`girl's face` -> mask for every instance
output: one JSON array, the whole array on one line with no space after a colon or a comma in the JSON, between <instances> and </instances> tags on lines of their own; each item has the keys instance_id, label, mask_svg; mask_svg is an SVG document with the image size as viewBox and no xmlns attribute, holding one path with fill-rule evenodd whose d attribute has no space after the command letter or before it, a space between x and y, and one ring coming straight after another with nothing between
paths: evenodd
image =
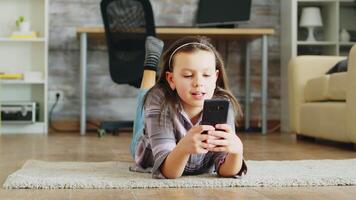
<instances>
[{"instance_id":1,"label":"girl's face","mask_svg":"<svg viewBox=\"0 0 356 200\"><path fill-rule=\"evenodd\" d=\"M202 50L198 50L196 51L187 53L183 52L178 52L174 57L173 72L166 72L166 78L172 90L176 90L181 100L184 110L187 112L203 108L203 104L205 99L211 99L214 93L214 92L219 71L216 70L215 61L215 56L213 52Z\"/></svg>"}]
</instances>

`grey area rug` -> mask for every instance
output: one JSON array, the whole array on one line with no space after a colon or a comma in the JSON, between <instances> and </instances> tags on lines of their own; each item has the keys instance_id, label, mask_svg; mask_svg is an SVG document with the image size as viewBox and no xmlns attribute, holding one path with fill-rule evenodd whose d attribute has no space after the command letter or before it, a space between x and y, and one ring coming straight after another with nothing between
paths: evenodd
<instances>
[{"instance_id":1,"label":"grey area rug","mask_svg":"<svg viewBox=\"0 0 356 200\"><path fill-rule=\"evenodd\" d=\"M184 176L180 178L172 180L164 179L153 179L150 173L144 173L132 172L128 170L129 166L133 163L123 162L52 162L32 160L27 161L21 169L8 176L2 187L9 189L14 188L44 188L48 189L69 188L181 188L204 187L276 187L299 186L315 186L356 185L356 170L353 169L356 165L356 159L349 159L347 160L310 160L288 161L247 161L248 171L247 175L240 179L228 178L220 178L215 175Z\"/></svg>"}]
</instances>

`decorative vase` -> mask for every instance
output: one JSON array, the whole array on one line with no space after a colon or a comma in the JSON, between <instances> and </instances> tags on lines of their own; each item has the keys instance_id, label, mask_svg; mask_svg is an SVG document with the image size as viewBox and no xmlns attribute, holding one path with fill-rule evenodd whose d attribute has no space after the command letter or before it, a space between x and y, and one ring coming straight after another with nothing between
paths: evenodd
<instances>
[{"instance_id":1,"label":"decorative vase","mask_svg":"<svg viewBox=\"0 0 356 200\"><path fill-rule=\"evenodd\" d=\"M19 31L22 32L30 32L30 28L31 28L30 22L26 21L23 21L19 26Z\"/></svg>"},{"instance_id":2,"label":"decorative vase","mask_svg":"<svg viewBox=\"0 0 356 200\"><path fill-rule=\"evenodd\" d=\"M342 29L340 33L340 41L343 42L349 42L350 40L350 35L346 29Z\"/></svg>"}]
</instances>

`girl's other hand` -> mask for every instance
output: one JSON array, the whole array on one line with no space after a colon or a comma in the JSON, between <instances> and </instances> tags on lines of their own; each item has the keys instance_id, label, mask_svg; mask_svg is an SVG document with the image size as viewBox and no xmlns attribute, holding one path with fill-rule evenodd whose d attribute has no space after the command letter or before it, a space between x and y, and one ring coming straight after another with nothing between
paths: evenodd
<instances>
[{"instance_id":1,"label":"girl's other hand","mask_svg":"<svg viewBox=\"0 0 356 200\"><path fill-rule=\"evenodd\" d=\"M232 129L230 125L226 124L218 124L214 127L220 130L214 130L208 131L208 135L213 136L216 138L220 138L218 139L208 139L206 142L209 144L215 146L213 147L209 147L208 149L209 151L220 152L225 152L233 154L238 154L242 155L243 153L243 145L240 139L235 133Z\"/></svg>"},{"instance_id":2,"label":"girl's other hand","mask_svg":"<svg viewBox=\"0 0 356 200\"><path fill-rule=\"evenodd\" d=\"M196 154L207 153L209 148L212 148L216 146L205 142L210 139L214 139L214 137L207 134L200 134L206 131L212 131L216 129L212 126L208 125L196 125L191 128L187 133L179 142L177 145L178 146L186 153L189 154Z\"/></svg>"}]
</instances>

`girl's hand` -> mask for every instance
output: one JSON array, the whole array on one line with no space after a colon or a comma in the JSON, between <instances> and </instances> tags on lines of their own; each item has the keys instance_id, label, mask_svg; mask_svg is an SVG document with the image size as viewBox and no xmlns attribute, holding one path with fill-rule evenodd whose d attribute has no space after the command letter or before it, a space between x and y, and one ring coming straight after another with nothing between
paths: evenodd
<instances>
[{"instance_id":1,"label":"girl's hand","mask_svg":"<svg viewBox=\"0 0 356 200\"><path fill-rule=\"evenodd\" d=\"M212 131L216 129L212 126L208 125L196 125L189 130L185 136L181 139L177 145L177 147L179 147L187 154L194 154L207 153L209 148L215 147L215 145L209 144L205 142L210 139L214 139L214 137L207 134L200 134L206 131Z\"/></svg>"},{"instance_id":2,"label":"girl's hand","mask_svg":"<svg viewBox=\"0 0 356 200\"><path fill-rule=\"evenodd\" d=\"M214 127L219 130L208 131L208 135L213 136L216 138L220 138L218 139L208 139L206 142L211 145L213 145L216 147L211 147L208 149L209 151L220 152L225 152L233 154L237 154L242 155L243 153L243 145L240 139L234 132L231 128L231 126L227 124L218 124Z\"/></svg>"}]
</instances>

